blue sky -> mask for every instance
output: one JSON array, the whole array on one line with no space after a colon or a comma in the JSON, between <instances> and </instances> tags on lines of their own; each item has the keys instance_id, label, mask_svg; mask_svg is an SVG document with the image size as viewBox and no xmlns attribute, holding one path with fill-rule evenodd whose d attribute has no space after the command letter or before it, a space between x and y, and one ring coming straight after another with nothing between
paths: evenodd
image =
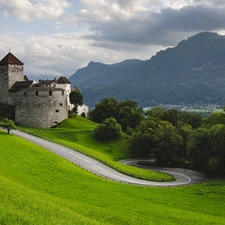
<instances>
[{"instance_id":1,"label":"blue sky","mask_svg":"<svg viewBox=\"0 0 225 225\"><path fill-rule=\"evenodd\" d=\"M53 77L64 76L69 77L77 70L87 65L90 61L94 61L109 64L135 58L145 60L150 58L160 50L175 46L182 40L202 31L210 31L225 34L225 0L73 0L0 0L0 24L1 28L0 37L0 58L2 58L10 51L22 61L25 63L25 72L28 77Z\"/></svg>"}]
</instances>

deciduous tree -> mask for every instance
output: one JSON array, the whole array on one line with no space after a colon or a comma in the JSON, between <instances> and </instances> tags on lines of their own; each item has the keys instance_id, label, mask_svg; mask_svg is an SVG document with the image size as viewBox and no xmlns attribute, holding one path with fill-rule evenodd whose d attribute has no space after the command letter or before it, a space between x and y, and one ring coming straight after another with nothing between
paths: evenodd
<instances>
[{"instance_id":1,"label":"deciduous tree","mask_svg":"<svg viewBox=\"0 0 225 225\"><path fill-rule=\"evenodd\" d=\"M70 103L74 105L73 110L76 116L78 107L79 106L83 105L83 94L82 96L81 92L77 91L71 91L69 96L70 100Z\"/></svg>"},{"instance_id":2,"label":"deciduous tree","mask_svg":"<svg viewBox=\"0 0 225 225\"><path fill-rule=\"evenodd\" d=\"M95 134L97 138L105 140L109 140L114 139L119 137L121 133L121 129L122 131L120 124L117 123L116 119L112 118L108 118L104 120L103 123L99 124L95 130Z\"/></svg>"},{"instance_id":3,"label":"deciduous tree","mask_svg":"<svg viewBox=\"0 0 225 225\"><path fill-rule=\"evenodd\" d=\"M116 118L118 107L118 103L116 99L114 98L103 98L100 103L97 103L92 111L90 111L89 116L89 118L93 121L98 123L102 123L105 119L112 117L112 118Z\"/></svg>"},{"instance_id":4,"label":"deciduous tree","mask_svg":"<svg viewBox=\"0 0 225 225\"><path fill-rule=\"evenodd\" d=\"M16 127L14 123L15 122L7 118L5 118L0 122L0 126L7 130L8 134L10 133L10 130L14 129Z\"/></svg>"}]
</instances>

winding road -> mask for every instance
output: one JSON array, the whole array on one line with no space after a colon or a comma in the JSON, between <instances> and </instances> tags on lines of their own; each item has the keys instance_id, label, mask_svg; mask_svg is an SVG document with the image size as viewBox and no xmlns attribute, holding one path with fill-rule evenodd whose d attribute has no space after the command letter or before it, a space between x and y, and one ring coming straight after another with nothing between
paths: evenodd
<instances>
[{"instance_id":1,"label":"winding road","mask_svg":"<svg viewBox=\"0 0 225 225\"><path fill-rule=\"evenodd\" d=\"M156 182L144 180L128 176L121 173L88 156L71 149L55 143L32 135L22 132L18 130L12 130L11 133L33 142L34 143L43 147L65 158L75 164L99 176L122 183L147 186L167 187L188 185L205 181L206 177L202 174L194 171L175 168L165 168L145 167L143 168L164 172L173 175L176 179L176 181L170 182ZM139 160L133 160L123 160L122 163L137 166Z\"/></svg>"}]
</instances>

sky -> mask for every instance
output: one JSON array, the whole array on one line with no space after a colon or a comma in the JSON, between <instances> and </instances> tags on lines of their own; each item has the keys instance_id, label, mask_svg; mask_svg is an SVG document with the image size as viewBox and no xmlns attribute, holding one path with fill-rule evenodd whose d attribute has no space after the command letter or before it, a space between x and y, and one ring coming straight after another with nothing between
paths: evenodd
<instances>
[{"instance_id":1,"label":"sky","mask_svg":"<svg viewBox=\"0 0 225 225\"><path fill-rule=\"evenodd\" d=\"M62 76L69 77L79 69L87 66L90 61L101 62L107 64L117 63L129 59L138 59L145 60L149 59L159 51L171 47L175 47L180 41L185 39L200 32L209 31L224 35L225 33L225 0L72 0L0 0L0 60L10 51L25 64L25 73L29 78L46 79Z\"/></svg>"}]
</instances>

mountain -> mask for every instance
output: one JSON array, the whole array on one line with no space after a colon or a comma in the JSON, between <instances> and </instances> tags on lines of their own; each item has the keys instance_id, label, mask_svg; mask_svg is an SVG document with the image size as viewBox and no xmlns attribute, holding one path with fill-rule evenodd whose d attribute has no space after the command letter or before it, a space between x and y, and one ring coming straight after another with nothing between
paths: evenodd
<instances>
[{"instance_id":1,"label":"mountain","mask_svg":"<svg viewBox=\"0 0 225 225\"><path fill-rule=\"evenodd\" d=\"M131 60L126 60L122 62L110 65L94 62L90 62L87 67L77 70L69 79L72 84L78 86L84 97L85 103L91 107L103 98L110 97L114 97L119 101L127 99L135 100L143 107L160 104L196 104L213 103L224 104L225 96L225 36L218 35L217 33L203 32L180 42L176 47L167 49L159 52L149 60L144 61L135 59Z\"/></svg>"}]
</instances>

